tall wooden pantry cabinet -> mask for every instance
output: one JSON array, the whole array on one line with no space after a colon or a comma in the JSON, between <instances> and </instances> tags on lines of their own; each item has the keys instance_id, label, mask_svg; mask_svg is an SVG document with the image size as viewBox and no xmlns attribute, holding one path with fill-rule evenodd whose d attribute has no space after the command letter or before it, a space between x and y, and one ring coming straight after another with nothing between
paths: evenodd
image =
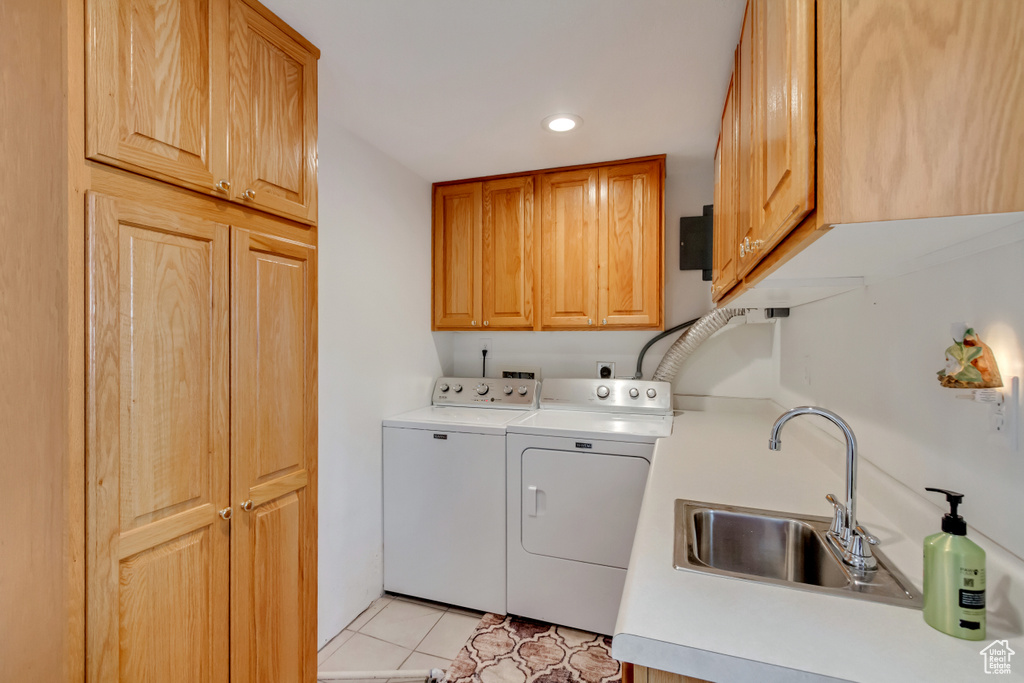
<instances>
[{"instance_id":1,"label":"tall wooden pantry cabinet","mask_svg":"<svg viewBox=\"0 0 1024 683\"><path fill-rule=\"evenodd\" d=\"M316 679L317 317L317 48L254 0L14 0L5 5L0 40L5 98L17 91L24 106L1 136L5 177L14 180L3 196L4 227L18 221L19 251L3 253L4 296L21 302L4 318L3 339L20 358L4 360L5 404L21 424L4 422L0 431L21 466L0 511L21 524L0 538L0 612L4 633L26 632L0 645L0 681L312 682ZM20 27L19 44L40 43L31 60L7 54L12 22Z\"/></svg>"}]
</instances>

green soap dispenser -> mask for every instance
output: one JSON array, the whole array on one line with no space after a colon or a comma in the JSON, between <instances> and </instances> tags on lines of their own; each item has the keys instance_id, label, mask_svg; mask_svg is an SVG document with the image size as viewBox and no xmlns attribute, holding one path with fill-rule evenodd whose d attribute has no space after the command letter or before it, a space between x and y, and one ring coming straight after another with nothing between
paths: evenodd
<instances>
[{"instance_id":1,"label":"green soap dispenser","mask_svg":"<svg viewBox=\"0 0 1024 683\"><path fill-rule=\"evenodd\" d=\"M939 488L927 488L926 490L945 494L952 510L942 518L941 531L924 539L924 572L923 576L924 618L927 624L944 633L967 640L984 640L986 633L985 585L985 551L966 537L966 522L956 511L963 498L963 494Z\"/></svg>"}]
</instances>

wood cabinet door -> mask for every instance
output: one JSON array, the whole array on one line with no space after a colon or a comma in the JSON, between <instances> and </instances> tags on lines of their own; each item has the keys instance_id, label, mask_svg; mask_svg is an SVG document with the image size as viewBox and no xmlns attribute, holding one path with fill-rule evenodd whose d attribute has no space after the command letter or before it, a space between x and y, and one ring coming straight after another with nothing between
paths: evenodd
<instances>
[{"instance_id":1,"label":"wood cabinet door","mask_svg":"<svg viewBox=\"0 0 1024 683\"><path fill-rule=\"evenodd\" d=\"M766 252L755 243L759 236L757 220L761 213L753 210L754 202L752 198L754 157L753 146L754 78L753 43L753 0L749 0L746 6L739 44L735 54L733 101L736 136L736 232L737 246L743 244L745 249L739 250L737 275L741 277L751 270L757 261Z\"/></svg>"},{"instance_id":2,"label":"wood cabinet door","mask_svg":"<svg viewBox=\"0 0 1024 683\"><path fill-rule=\"evenodd\" d=\"M728 89L723 113L720 137L716 161L715 211L713 233L713 298L717 300L737 283L738 243L738 231L735 200L737 171L735 150L736 146L736 124L733 103L734 87L734 79Z\"/></svg>"},{"instance_id":3,"label":"wood cabinet door","mask_svg":"<svg viewBox=\"0 0 1024 683\"><path fill-rule=\"evenodd\" d=\"M230 67L229 72L230 120L230 169L232 198L268 212L309 223L317 221L317 55L267 18L241 0L230 0Z\"/></svg>"},{"instance_id":4,"label":"wood cabinet door","mask_svg":"<svg viewBox=\"0 0 1024 683\"><path fill-rule=\"evenodd\" d=\"M599 314L601 327L660 327L662 322L663 260L663 213L662 190L664 170L662 162L657 161L603 167L600 171L599 269Z\"/></svg>"},{"instance_id":5,"label":"wood cabinet door","mask_svg":"<svg viewBox=\"0 0 1024 683\"><path fill-rule=\"evenodd\" d=\"M482 243L482 308L483 326L502 329L533 329L533 284L534 262L533 237L534 201L534 179L531 175L484 182L482 188L483 214Z\"/></svg>"},{"instance_id":6,"label":"wood cabinet door","mask_svg":"<svg viewBox=\"0 0 1024 683\"><path fill-rule=\"evenodd\" d=\"M86 81L86 155L90 158L207 193L217 193L217 182L227 178L226 5L218 0L87 0Z\"/></svg>"},{"instance_id":7,"label":"wood cabinet door","mask_svg":"<svg viewBox=\"0 0 1024 683\"><path fill-rule=\"evenodd\" d=\"M754 197L760 215L755 217L760 253L766 253L807 215L815 206L815 61L814 0L755 0L754 16L755 66L754 146L756 158L754 163L756 182Z\"/></svg>"},{"instance_id":8,"label":"wood cabinet door","mask_svg":"<svg viewBox=\"0 0 1024 683\"><path fill-rule=\"evenodd\" d=\"M483 204L481 182L435 187L433 212L433 325L434 329L473 329L482 326L482 244L482 219Z\"/></svg>"},{"instance_id":9,"label":"wood cabinet door","mask_svg":"<svg viewBox=\"0 0 1024 683\"><path fill-rule=\"evenodd\" d=\"M86 441L87 503L86 537L87 681L227 682L229 674L229 522L218 513L229 506L229 234L226 226L90 192L87 207L87 404Z\"/></svg>"},{"instance_id":10,"label":"wood cabinet door","mask_svg":"<svg viewBox=\"0 0 1024 683\"><path fill-rule=\"evenodd\" d=\"M232 681L250 683L313 683L316 675L316 409L317 382L316 375L316 269L314 248L236 228L232 237L232 381L233 391L231 445L232 499L237 510L232 537Z\"/></svg>"},{"instance_id":11,"label":"wood cabinet door","mask_svg":"<svg viewBox=\"0 0 1024 683\"><path fill-rule=\"evenodd\" d=\"M592 168L545 174L541 176L541 228L540 232L541 268L541 328L546 329L571 328L587 328L597 324L598 312L598 277L595 265L598 261L598 169Z\"/></svg>"}]
</instances>

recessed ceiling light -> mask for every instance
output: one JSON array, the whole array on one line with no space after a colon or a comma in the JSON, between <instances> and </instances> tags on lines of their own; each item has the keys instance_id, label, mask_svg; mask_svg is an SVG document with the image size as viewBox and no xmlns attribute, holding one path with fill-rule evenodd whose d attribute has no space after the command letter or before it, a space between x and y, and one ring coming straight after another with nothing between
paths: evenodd
<instances>
[{"instance_id":1,"label":"recessed ceiling light","mask_svg":"<svg viewBox=\"0 0 1024 683\"><path fill-rule=\"evenodd\" d=\"M564 114L556 114L546 117L542 122L542 128L555 132L568 132L578 127L583 123L582 118L576 115L562 113Z\"/></svg>"}]
</instances>

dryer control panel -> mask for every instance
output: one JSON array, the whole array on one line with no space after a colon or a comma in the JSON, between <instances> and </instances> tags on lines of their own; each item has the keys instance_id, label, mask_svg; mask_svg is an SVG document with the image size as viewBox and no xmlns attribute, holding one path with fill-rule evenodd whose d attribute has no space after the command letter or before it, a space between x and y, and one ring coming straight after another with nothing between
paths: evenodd
<instances>
[{"instance_id":1,"label":"dryer control panel","mask_svg":"<svg viewBox=\"0 0 1024 683\"><path fill-rule=\"evenodd\" d=\"M444 405L515 409L526 410L535 409L538 405L540 383L536 380L505 378L472 378L442 377L435 382L432 400L432 405Z\"/></svg>"},{"instance_id":2,"label":"dryer control panel","mask_svg":"<svg viewBox=\"0 0 1024 683\"><path fill-rule=\"evenodd\" d=\"M621 379L546 379L540 403L541 409L555 409L638 414L671 414L671 385L667 382L661 382Z\"/></svg>"}]
</instances>

